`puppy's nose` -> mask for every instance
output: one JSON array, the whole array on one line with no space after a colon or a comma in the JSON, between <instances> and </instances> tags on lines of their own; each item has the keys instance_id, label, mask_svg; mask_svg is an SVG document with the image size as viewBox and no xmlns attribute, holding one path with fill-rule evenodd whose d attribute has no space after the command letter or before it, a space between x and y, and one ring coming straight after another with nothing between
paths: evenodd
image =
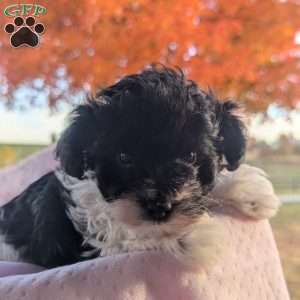
<instances>
[{"instance_id":1,"label":"puppy's nose","mask_svg":"<svg viewBox=\"0 0 300 300\"><path fill-rule=\"evenodd\" d=\"M147 201L146 207L146 211L147 215L151 220L158 221L166 221L170 215L172 210L172 206L171 202L167 200L161 201L149 200L151 201Z\"/></svg>"}]
</instances>

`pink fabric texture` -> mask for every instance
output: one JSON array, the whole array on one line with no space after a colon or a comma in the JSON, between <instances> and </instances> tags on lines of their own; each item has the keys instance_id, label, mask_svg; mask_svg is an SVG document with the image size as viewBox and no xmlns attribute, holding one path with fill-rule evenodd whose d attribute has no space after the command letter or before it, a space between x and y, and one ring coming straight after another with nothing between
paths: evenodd
<instances>
[{"instance_id":1,"label":"pink fabric texture","mask_svg":"<svg viewBox=\"0 0 300 300\"><path fill-rule=\"evenodd\" d=\"M54 169L57 164L54 158L54 148L55 147L51 146L32 156L13 166L10 166L0 170L0 205L2 205L17 195L21 192L31 183L37 179L41 176Z\"/></svg>"},{"instance_id":2,"label":"pink fabric texture","mask_svg":"<svg viewBox=\"0 0 300 300\"><path fill-rule=\"evenodd\" d=\"M0 277L4 277L12 275L22 274L26 274L39 272L45 270L44 268L34 265L26 263L16 262L4 262L0 261Z\"/></svg>"},{"instance_id":3,"label":"pink fabric texture","mask_svg":"<svg viewBox=\"0 0 300 300\"><path fill-rule=\"evenodd\" d=\"M222 260L213 267L205 268L197 266L192 270L188 270L172 258L162 253L148 252L139 252L97 259L68 266L40 272L39 267L26 264L4 263L0 264L0 275L24 274L0 278L0 300L16 300L20 299L29 300L75 300L79 299L86 300L172 300L288 300L289 296L283 276L280 261L269 223L265 221L254 221L244 219L235 213L229 211L218 215L218 221L224 226L227 239L228 249ZM52 149L47 149L16 166L0 171L0 202L4 203L8 199L22 190L28 183L54 167L55 163L52 156ZM38 273L23 275L34 272Z\"/></svg>"}]
</instances>

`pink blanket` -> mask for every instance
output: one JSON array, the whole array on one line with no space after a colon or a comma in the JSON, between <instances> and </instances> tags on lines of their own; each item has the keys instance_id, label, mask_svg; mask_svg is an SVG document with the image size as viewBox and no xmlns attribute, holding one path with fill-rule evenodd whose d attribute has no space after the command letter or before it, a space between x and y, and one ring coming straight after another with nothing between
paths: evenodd
<instances>
[{"instance_id":1,"label":"pink blanket","mask_svg":"<svg viewBox=\"0 0 300 300\"><path fill-rule=\"evenodd\" d=\"M288 300L289 296L283 276L280 261L269 223L265 221L252 221L244 219L233 211L229 214L220 214L218 218L228 234L228 242L229 250L223 260L215 266L207 269L197 266L192 270L186 269L171 257L164 254L152 252L140 252L110 257L88 261L69 266L43 271L39 267L26 264L0 262L0 300L16 300L20 299L37 300L73 300L77 299L132 300L218 300ZM52 157L52 147L13 167L8 168L0 172L0 203L4 203L20 191L33 180L53 168L55 163ZM21 275L8 276L15 274Z\"/></svg>"}]
</instances>

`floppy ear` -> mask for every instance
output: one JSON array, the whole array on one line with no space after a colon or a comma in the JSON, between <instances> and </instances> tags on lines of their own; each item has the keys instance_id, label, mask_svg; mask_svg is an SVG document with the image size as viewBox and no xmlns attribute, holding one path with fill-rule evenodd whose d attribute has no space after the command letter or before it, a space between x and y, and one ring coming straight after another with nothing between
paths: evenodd
<instances>
[{"instance_id":1,"label":"floppy ear","mask_svg":"<svg viewBox=\"0 0 300 300\"><path fill-rule=\"evenodd\" d=\"M59 160L62 168L66 173L77 178L81 178L88 167L88 154L96 138L95 119L93 104L89 102L79 106L71 113L71 121L69 126L65 130L58 141L56 149L56 156Z\"/></svg>"},{"instance_id":2,"label":"floppy ear","mask_svg":"<svg viewBox=\"0 0 300 300\"><path fill-rule=\"evenodd\" d=\"M244 124L241 119L241 108L236 102L228 101L223 103L219 102L217 103L216 114L216 118L219 125L218 139L219 139L217 148L219 153L221 157L222 162L227 169L227 170L232 171L238 168L244 157L246 148L246 129Z\"/></svg>"}]
</instances>

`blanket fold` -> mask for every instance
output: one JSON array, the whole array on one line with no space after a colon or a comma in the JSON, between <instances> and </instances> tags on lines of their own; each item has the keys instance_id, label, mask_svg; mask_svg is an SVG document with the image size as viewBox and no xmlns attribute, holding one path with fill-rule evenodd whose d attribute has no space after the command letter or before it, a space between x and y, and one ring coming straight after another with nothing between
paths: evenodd
<instances>
[{"instance_id":1,"label":"blanket fold","mask_svg":"<svg viewBox=\"0 0 300 300\"><path fill-rule=\"evenodd\" d=\"M265 221L255 221L244 218L233 211L225 210L217 218L228 235L228 250L221 261L217 265L205 268L196 265L194 269L188 269L173 258L165 254L154 252L139 252L97 259L55 269L42 271L39 267L26 264L6 263L0 263L0 300L78 300L165 300L284 300L290 300L283 275L278 253L269 223ZM13 167L0 171L0 203L3 204L21 191L31 182L55 167L56 163L53 158L53 148L50 147L42 152ZM34 273L25 275L23 273Z\"/></svg>"}]
</instances>

